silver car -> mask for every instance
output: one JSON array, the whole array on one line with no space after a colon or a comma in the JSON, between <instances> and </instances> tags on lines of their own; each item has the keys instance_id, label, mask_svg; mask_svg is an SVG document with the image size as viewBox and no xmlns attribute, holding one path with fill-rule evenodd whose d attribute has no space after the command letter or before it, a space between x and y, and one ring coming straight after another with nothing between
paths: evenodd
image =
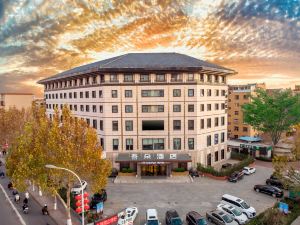
<instances>
[{"instance_id":1,"label":"silver car","mask_svg":"<svg viewBox=\"0 0 300 225\"><path fill-rule=\"evenodd\" d=\"M214 211L207 212L206 215L208 221L215 224L220 225L238 225L238 224L231 215L228 214L222 211L218 210L212 210Z\"/></svg>"}]
</instances>

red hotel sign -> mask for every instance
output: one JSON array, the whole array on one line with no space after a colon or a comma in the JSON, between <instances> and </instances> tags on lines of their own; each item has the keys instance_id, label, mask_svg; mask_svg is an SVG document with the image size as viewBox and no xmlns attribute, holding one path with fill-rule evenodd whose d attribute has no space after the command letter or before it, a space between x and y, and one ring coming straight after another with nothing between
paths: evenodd
<instances>
[{"instance_id":1,"label":"red hotel sign","mask_svg":"<svg viewBox=\"0 0 300 225\"><path fill-rule=\"evenodd\" d=\"M118 215L113 215L115 216L112 216L101 221L95 222L95 225L113 225L117 224L118 220Z\"/></svg>"}]
</instances>

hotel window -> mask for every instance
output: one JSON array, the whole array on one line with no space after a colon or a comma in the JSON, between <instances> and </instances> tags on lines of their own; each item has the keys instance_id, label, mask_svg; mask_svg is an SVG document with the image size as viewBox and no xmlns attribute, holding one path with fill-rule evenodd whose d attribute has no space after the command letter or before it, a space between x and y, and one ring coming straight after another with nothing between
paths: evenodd
<instances>
[{"instance_id":1,"label":"hotel window","mask_svg":"<svg viewBox=\"0 0 300 225\"><path fill-rule=\"evenodd\" d=\"M176 150L181 150L181 138L173 138L173 149Z\"/></svg>"},{"instance_id":2,"label":"hotel window","mask_svg":"<svg viewBox=\"0 0 300 225\"><path fill-rule=\"evenodd\" d=\"M90 107L88 106L90 105L86 105L86 112L89 112Z\"/></svg>"},{"instance_id":3,"label":"hotel window","mask_svg":"<svg viewBox=\"0 0 300 225\"><path fill-rule=\"evenodd\" d=\"M194 74L188 74L188 81L194 81Z\"/></svg>"},{"instance_id":4,"label":"hotel window","mask_svg":"<svg viewBox=\"0 0 300 225\"><path fill-rule=\"evenodd\" d=\"M77 111L77 105L74 105L74 111Z\"/></svg>"},{"instance_id":5,"label":"hotel window","mask_svg":"<svg viewBox=\"0 0 300 225\"><path fill-rule=\"evenodd\" d=\"M223 148L221 151L221 159L222 161L225 157L225 152Z\"/></svg>"},{"instance_id":6,"label":"hotel window","mask_svg":"<svg viewBox=\"0 0 300 225\"><path fill-rule=\"evenodd\" d=\"M194 120L188 120L188 130L194 130Z\"/></svg>"},{"instance_id":7,"label":"hotel window","mask_svg":"<svg viewBox=\"0 0 300 225\"><path fill-rule=\"evenodd\" d=\"M73 105L70 105L70 110L73 110Z\"/></svg>"},{"instance_id":8,"label":"hotel window","mask_svg":"<svg viewBox=\"0 0 300 225\"><path fill-rule=\"evenodd\" d=\"M188 107L188 112L194 112L194 104L189 104Z\"/></svg>"},{"instance_id":9,"label":"hotel window","mask_svg":"<svg viewBox=\"0 0 300 225\"><path fill-rule=\"evenodd\" d=\"M130 139L126 139L126 150L133 150L133 139L129 138Z\"/></svg>"},{"instance_id":10,"label":"hotel window","mask_svg":"<svg viewBox=\"0 0 300 225\"><path fill-rule=\"evenodd\" d=\"M207 147L211 146L211 135L207 135Z\"/></svg>"},{"instance_id":11,"label":"hotel window","mask_svg":"<svg viewBox=\"0 0 300 225\"><path fill-rule=\"evenodd\" d=\"M103 113L103 105L100 105L99 108L100 113Z\"/></svg>"},{"instance_id":12,"label":"hotel window","mask_svg":"<svg viewBox=\"0 0 300 225\"><path fill-rule=\"evenodd\" d=\"M83 85L83 78L81 78L80 81L80 85Z\"/></svg>"},{"instance_id":13,"label":"hotel window","mask_svg":"<svg viewBox=\"0 0 300 225\"><path fill-rule=\"evenodd\" d=\"M204 129L204 125L205 127L204 123L204 119L201 119L200 124L200 128L203 129Z\"/></svg>"},{"instance_id":14,"label":"hotel window","mask_svg":"<svg viewBox=\"0 0 300 225\"><path fill-rule=\"evenodd\" d=\"M80 105L80 111L83 112L84 110L84 105Z\"/></svg>"},{"instance_id":15,"label":"hotel window","mask_svg":"<svg viewBox=\"0 0 300 225\"><path fill-rule=\"evenodd\" d=\"M131 98L132 96L132 90L125 90L125 98Z\"/></svg>"},{"instance_id":16,"label":"hotel window","mask_svg":"<svg viewBox=\"0 0 300 225\"><path fill-rule=\"evenodd\" d=\"M126 120L125 123L125 130L128 131L133 131L133 121L131 120Z\"/></svg>"},{"instance_id":17,"label":"hotel window","mask_svg":"<svg viewBox=\"0 0 300 225\"><path fill-rule=\"evenodd\" d=\"M85 97L88 98L89 98L89 91L86 91L85 93Z\"/></svg>"},{"instance_id":18,"label":"hotel window","mask_svg":"<svg viewBox=\"0 0 300 225\"><path fill-rule=\"evenodd\" d=\"M219 118L217 116L215 119L215 127L218 127L219 125Z\"/></svg>"},{"instance_id":19,"label":"hotel window","mask_svg":"<svg viewBox=\"0 0 300 225\"><path fill-rule=\"evenodd\" d=\"M60 105L60 109L63 109L63 105L61 103Z\"/></svg>"},{"instance_id":20,"label":"hotel window","mask_svg":"<svg viewBox=\"0 0 300 225\"><path fill-rule=\"evenodd\" d=\"M117 90L112 90L111 93L112 98L117 98L118 97L118 93Z\"/></svg>"},{"instance_id":21,"label":"hotel window","mask_svg":"<svg viewBox=\"0 0 300 225\"><path fill-rule=\"evenodd\" d=\"M181 130L181 120L173 120L173 130Z\"/></svg>"},{"instance_id":22,"label":"hotel window","mask_svg":"<svg viewBox=\"0 0 300 225\"><path fill-rule=\"evenodd\" d=\"M99 98L102 98L103 96L103 91L101 90L99 90Z\"/></svg>"},{"instance_id":23,"label":"hotel window","mask_svg":"<svg viewBox=\"0 0 300 225\"><path fill-rule=\"evenodd\" d=\"M216 163L219 159L218 154L220 152L216 151L215 154L215 161Z\"/></svg>"},{"instance_id":24,"label":"hotel window","mask_svg":"<svg viewBox=\"0 0 300 225\"><path fill-rule=\"evenodd\" d=\"M226 94L226 90L221 90L221 96L225 96Z\"/></svg>"},{"instance_id":25,"label":"hotel window","mask_svg":"<svg viewBox=\"0 0 300 225\"><path fill-rule=\"evenodd\" d=\"M96 91L92 91L92 98L96 98Z\"/></svg>"},{"instance_id":26,"label":"hotel window","mask_svg":"<svg viewBox=\"0 0 300 225\"><path fill-rule=\"evenodd\" d=\"M205 93L205 90L204 89L200 89L200 96L203 97L204 97Z\"/></svg>"},{"instance_id":27,"label":"hotel window","mask_svg":"<svg viewBox=\"0 0 300 225\"><path fill-rule=\"evenodd\" d=\"M118 121L112 121L112 131L118 131Z\"/></svg>"},{"instance_id":28,"label":"hotel window","mask_svg":"<svg viewBox=\"0 0 300 225\"><path fill-rule=\"evenodd\" d=\"M142 129L143 131L148 130L164 130L164 120L143 120L142 123Z\"/></svg>"},{"instance_id":29,"label":"hotel window","mask_svg":"<svg viewBox=\"0 0 300 225\"><path fill-rule=\"evenodd\" d=\"M200 81L202 81L203 83L204 79L204 74L200 74Z\"/></svg>"},{"instance_id":30,"label":"hotel window","mask_svg":"<svg viewBox=\"0 0 300 225\"><path fill-rule=\"evenodd\" d=\"M219 110L219 104L217 103L215 103L215 110Z\"/></svg>"},{"instance_id":31,"label":"hotel window","mask_svg":"<svg viewBox=\"0 0 300 225\"><path fill-rule=\"evenodd\" d=\"M113 139L113 150L116 151L119 149L119 139Z\"/></svg>"},{"instance_id":32,"label":"hotel window","mask_svg":"<svg viewBox=\"0 0 300 225\"><path fill-rule=\"evenodd\" d=\"M211 89L207 89L207 96L212 96L212 92Z\"/></svg>"},{"instance_id":33,"label":"hotel window","mask_svg":"<svg viewBox=\"0 0 300 225\"><path fill-rule=\"evenodd\" d=\"M67 97L67 94L65 92L64 94L64 99L68 98ZM54 96L51 97L54 98Z\"/></svg>"},{"instance_id":34,"label":"hotel window","mask_svg":"<svg viewBox=\"0 0 300 225\"><path fill-rule=\"evenodd\" d=\"M56 99L58 99L58 94L56 94Z\"/></svg>"},{"instance_id":35,"label":"hotel window","mask_svg":"<svg viewBox=\"0 0 300 225\"><path fill-rule=\"evenodd\" d=\"M97 120L94 119L93 122L93 128L97 129Z\"/></svg>"},{"instance_id":36,"label":"hotel window","mask_svg":"<svg viewBox=\"0 0 300 225\"><path fill-rule=\"evenodd\" d=\"M212 77L213 76L209 75L207 77L207 82L212 82Z\"/></svg>"},{"instance_id":37,"label":"hotel window","mask_svg":"<svg viewBox=\"0 0 300 225\"><path fill-rule=\"evenodd\" d=\"M164 105L142 105L142 112L145 113L151 113L164 112Z\"/></svg>"},{"instance_id":38,"label":"hotel window","mask_svg":"<svg viewBox=\"0 0 300 225\"><path fill-rule=\"evenodd\" d=\"M103 120L100 120L100 130L103 131Z\"/></svg>"},{"instance_id":39,"label":"hotel window","mask_svg":"<svg viewBox=\"0 0 300 225\"><path fill-rule=\"evenodd\" d=\"M77 92L74 92L73 95L74 95L74 99L78 98L77 97Z\"/></svg>"},{"instance_id":40,"label":"hotel window","mask_svg":"<svg viewBox=\"0 0 300 225\"><path fill-rule=\"evenodd\" d=\"M221 109L224 110L225 108L225 103L222 103L221 105Z\"/></svg>"},{"instance_id":41,"label":"hotel window","mask_svg":"<svg viewBox=\"0 0 300 225\"><path fill-rule=\"evenodd\" d=\"M140 75L140 82L150 82L150 75Z\"/></svg>"},{"instance_id":42,"label":"hotel window","mask_svg":"<svg viewBox=\"0 0 300 225\"><path fill-rule=\"evenodd\" d=\"M133 75L131 74L125 74L124 77L124 82L133 82Z\"/></svg>"},{"instance_id":43,"label":"hotel window","mask_svg":"<svg viewBox=\"0 0 300 225\"><path fill-rule=\"evenodd\" d=\"M52 107L51 103L50 105L49 103L49 109L53 108ZM4 106L3 104L2 106Z\"/></svg>"},{"instance_id":44,"label":"hotel window","mask_svg":"<svg viewBox=\"0 0 300 225\"><path fill-rule=\"evenodd\" d=\"M60 99L64 98L63 97L63 94L61 92L60 94ZM50 95L49 94L49 96L50 96Z\"/></svg>"},{"instance_id":45,"label":"hotel window","mask_svg":"<svg viewBox=\"0 0 300 225\"><path fill-rule=\"evenodd\" d=\"M193 97L194 95L194 89L188 89L188 95L189 97Z\"/></svg>"},{"instance_id":46,"label":"hotel window","mask_svg":"<svg viewBox=\"0 0 300 225\"><path fill-rule=\"evenodd\" d=\"M205 110L204 106L205 108L204 104L201 104L200 107L200 111L204 112L203 111Z\"/></svg>"},{"instance_id":47,"label":"hotel window","mask_svg":"<svg viewBox=\"0 0 300 225\"><path fill-rule=\"evenodd\" d=\"M219 90L215 90L215 96L219 96Z\"/></svg>"},{"instance_id":48,"label":"hotel window","mask_svg":"<svg viewBox=\"0 0 300 225\"><path fill-rule=\"evenodd\" d=\"M190 150L194 150L194 138L188 138L188 149Z\"/></svg>"},{"instance_id":49,"label":"hotel window","mask_svg":"<svg viewBox=\"0 0 300 225\"><path fill-rule=\"evenodd\" d=\"M234 113L235 115L239 115L239 111L235 111Z\"/></svg>"},{"instance_id":50,"label":"hotel window","mask_svg":"<svg viewBox=\"0 0 300 225\"><path fill-rule=\"evenodd\" d=\"M125 113L132 113L133 111L133 106L131 105L125 105Z\"/></svg>"},{"instance_id":51,"label":"hotel window","mask_svg":"<svg viewBox=\"0 0 300 225\"><path fill-rule=\"evenodd\" d=\"M221 126L224 126L225 124L225 117L223 117L225 116L221 117Z\"/></svg>"},{"instance_id":52,"label":"hotel window","mask_svg":"<svg viewBox=\"0 0 300 225\"><path fill-rule=\"evenodd\" d=\"M156 82L164 82L165 80L165 74L156 74Z\"/></svg>"},{"instance_id":53,"label":"hotel window","mask_svg":"<svg viewBox=\"0 0 300 225\"><path fill-rule=\"evenodd\" d=\"M114 74L111 74L110 77L110 82L118 82L118 75Z\"/></svg>"},{"instance_id":54,"label":"hotel window","mask_svg":"<svg viewBox=\"0 0 300 225\"><path fill-rule=\"evenodd\" d=\"M234 131L239 131L239 127L238 126L234 126Z\"/></svg>"},{"instance_id":55,"label":"hotel window","mask_svg":"<svg viewBox=\"0 0 300 225\"><path fill-rule=\"evenodd\" d=\"M225 83L225 76L221 76L221 82L224 83Z\"/></svg>"},{"instance_id":56,"label":"hotel window","mask_svg":"<svg viewBox=\"0 0 300 225\"><path fill-rule=\"evenodd\" d=\"M86 121L89 126L90 124L90 119L87 118Z\"/></svg>"},{"instance_id":57,"label":"hotel window","mask_svg":"<svg viewBox=\"0 0 300 225\"><path fill-rule=\"evenodd\" d=\"M164 139L162 138L143 138L142 141L142 149L145 150L164 150Z\"/></svg>"},{"instance_id":58,"label":"hotel window","mask_svg":"<svg viewBox=\"0 0 300 225\"><path fill-rule=\"evenodd\" d=\"M237 107L241 106L238 104L240 103L238 103L233 104Z\"/></svg>"},{"instance_id":59,"label":"hotel window","mask_svg":"<svg viewBox=\"0 0 300 225\"><path fill-rule=\"evenodd\" d=\"M211 128L211 118L208 118L207 121L207 128Z\"/></svg>"},{"instance_id":60,"label":"hotel window","mask_svg":"<svg viewBox=\"0 0 300 225\"><path fill-rule=\"evenodd\" d=\"M179 89L173 89L173 97L181 97L181 90Z\"/></svg>"},{"instance_id":61,"label":"hotel window","mask_svg":"<svg viewBox=\"0 0 300 225\"><path fill-rule=\"evenodd\" d=\"M221 143L224 143L225 141L225 133L223 131L221 134Z\"/></svg>"},{"instance_id":62,"label":"hotel window","mask_svg":"<svg viewBox=\"0 0 300 225\"><path fill-rule=\"evenodd\" d=\"M97 112L96 105L94 105L93 104L92 109L94 113Z\"/></svg>"},{"instance_id":63,"label":"hotel window","mask_svg":"<svg viewBox=\"0 0 300 225\"><path fill-rule=\"evenodd\" d=\"M181 105L173 105L173 112L181 112Z\"/></svg>"},{"instance_id":64,"label":"hotel window","mask_svg":"<svg viewBox=\"0 0 300 225\"><path fill-rule=\"evenodd\" d=\"M248 99L249 97L249 95L244 95L243 97L244 99Z\"/></svg>"},{"instance_id":65,"label":"hotel window","mask_svg":"<svg viewBox=\"0 0 300 225\"><path fill-rule=\"evenodd\" d=\"M80 92L80 98L83 98L83 92Z\"/></svg>"},{"instance_id":66,"label":"hotel window","mask_svg":"<svg viewBox=\"0 0 300 225\"><path fill-rule=\"evenodd\" d=\"M182 81L182 74L171 74L171 82L177 82Z\"/></svg>"},{"instance_id":67,"label":"hotel window","mask_svg":"<svg viewBox=\"0 0 300 225\"><path fill-rule=\"evenodd\" d=\"M216 134L214 136L214 143L215 145L219 143L219 136L220 135Z\"/></svg>"},{"instance_id":68,"label":"hotel window","mask_svg":"<svg viewBox=\"0 0 300 225\"><path fill-rule=\"evenodd\" d=\"M92 78L92 84L97 84L97 80L95 76L93 77Z\"/></svg>"},{"instance_id":69,"label":"hotel window","mask_svg":"<svg viewBox=\"0 0 300 225\"><path fill-rule=\"evenodd\" d=\"M112 108L112 113L118 113L118 106L117 105L113 105Z\"/></svg>"},{"instance_id":70,"label":"hotel window","mask_svg":"<svg viewBox=\"0 0 300 225\"><path fill-rule=\"evenodd\" d=\"M70 92L69 95L69 99L72 99L72 92Z\"/></svg>"},{"instance_id":71,"label":"hotel window","mask_svg":"<svg viewBox=\"0 0 300 225\"><path fill-rule=\"evenodd\" d=\"M247 132L248 130L248 128L247 127L243 127L243 132Z\"/></svg>"},{"instance_id":72,"label":"hotel window","mask_svg":"<svg viewBox=\"0 0 300 225\"><path fill-rule=\"evenodd\" d=\"M235 99L238 100L239 100L239 95L235 95Z\"/></svg>"},{"instance_id":73,"label":"hotel window","mask_svg":"<svg viewBox=\"0 0 300 225\"><path fill-rule=\"evenodd\" d=\"M211 104L207 104L207 111L211 111Z\"/></svg>"},{"instance_id":74,"label":"hotel window","mask_svg":"<svg viewBox=\"0 0 300 225\"><path fill-rule=\"evenodd\" d=\"M141 92L141 96L144 97L164 97L164 90L142 90Z\"/></svg>"}]
</instances>

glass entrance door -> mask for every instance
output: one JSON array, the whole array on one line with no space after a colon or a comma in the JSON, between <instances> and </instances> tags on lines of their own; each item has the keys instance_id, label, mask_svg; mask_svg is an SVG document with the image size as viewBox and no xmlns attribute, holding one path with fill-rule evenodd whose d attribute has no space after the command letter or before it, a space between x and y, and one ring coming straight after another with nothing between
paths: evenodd
<instances>
[{"instance_id":1,"label":"glass entrance door","mask_svg":"<svg viewBox=\"0 0 300 225\"><path fill-rule=\"evenodd\" d=\"M168 175L166 173L167 169L165 168L168 166L164 165L157 165L153 164L155 165L141 165L141 175L144 176L164 176Z\"/></svg>"}]
</instances>

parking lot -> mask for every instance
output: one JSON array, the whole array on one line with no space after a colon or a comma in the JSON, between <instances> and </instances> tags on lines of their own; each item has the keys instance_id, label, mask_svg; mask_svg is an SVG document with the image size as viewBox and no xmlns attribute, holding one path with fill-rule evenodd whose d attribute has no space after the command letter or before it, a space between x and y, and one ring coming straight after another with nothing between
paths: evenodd
<instances>
[{"instance_id":1,"label":"parking lot","mask_svg":"<svg viewBox=\"0 0 300 225\"><path fill-rule=\"evenodd\" d=\"M276 200L270 196L255 192L252 187L256 184L264 184L266 179L272 174L272 168L256 166L257 173L243 177L245 178L237 183L230 183L226 181L219 181L207 178L196 178L194 183L176 183L172 184L168 183L142 184L117 184L109 183L107 189L108 195L108 199L104 207L105 214L112 214L127 207L133 206L138 207L139 214L134 223L136 225L144 225L146 210L150 208L154 208L157 209L160 222L164 225L165 223L165 212L170 209L176 209L184 222L186 213L193 210L198 212L203 216L207 211L215 209L220 200L222 195L226 193L242 198L252 205L256 210L259 213L272 206Z\"/></svg>"}]
</instances>

